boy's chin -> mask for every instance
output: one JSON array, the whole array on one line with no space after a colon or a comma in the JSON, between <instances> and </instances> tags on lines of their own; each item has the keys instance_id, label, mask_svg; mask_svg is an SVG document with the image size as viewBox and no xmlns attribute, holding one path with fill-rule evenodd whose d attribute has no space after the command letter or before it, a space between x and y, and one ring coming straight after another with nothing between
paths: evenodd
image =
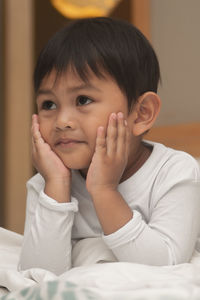
<instances>
[{"instance_id":1,"label":"boy's chin","mask_svg":"<svg viewBox=\"0 0 200 300\"><path fill-rule=\"evenodd\" d=\"M58 152L57 154L65 166L69 169L79 170L88 169L90 165L92 158L90 154L86 153L79 153L67 155Z\"/></svg>"},{"instance_id":2,"label":"boy's chin","mask_svg":"<svg viewBox=\"0 0 200 300\"><path fill-rule=\"evenodd\" d=\"M86 161L85 163L76 161L75 162L71 161L72 162L63 162L66 167L70 169L77 170L87 170L89 168L90 162L87 163Z\"/></svg>"}]
</instances>

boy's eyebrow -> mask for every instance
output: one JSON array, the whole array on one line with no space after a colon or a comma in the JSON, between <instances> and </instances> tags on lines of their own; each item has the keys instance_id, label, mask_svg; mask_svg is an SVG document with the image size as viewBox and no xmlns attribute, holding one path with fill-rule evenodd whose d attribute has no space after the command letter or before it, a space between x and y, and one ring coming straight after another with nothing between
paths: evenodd
<instances>
[{"instance_id":1,"label":"boy's eyebrow","mask_svg":"<svg viewBox=\"0 0 200 300\"><path fill-rule=\"evenodd\" d=\"M83 89L90 89L95 90L100 92L101 90L97 87L93 85L90 83L85 83L75 86L69 87L67 88L67 92L71 93L79 91ZM53 91L50 89L39 89L36 95L38 97L40 95L55 95Z\"/></svg>"},{"instance_id":2,"label":"boy's eyebrow","mask_svg":"<svg viewBox=\"0 0 200 300\"><path fill-rule=\"evenodd\" d=\"M79 91L84 89L88 89L95 90L99 92L101 92L101 90L97 87L88 82L89 83L85 83L78 85L70 87L67 88L67 92L71 93ZM38 97L40 95L55 95L53 91L50 89L39 89L36 95Z\"/></svg>"},{"instance_id":3,"label":"boy's eyebrow","mask_svg":"<svg viewBox=\"0 0 200 300\"><path fill-rule=\"evenodd\" d=\"M47 95L54 95L54 94L51 90L47 89L39 89L36 94L36 98L37 97L40 95L44 95L42 94Z\"/></svg>"},{"instance_id":4,"label":"boy's eyebrow","mask_svg":"<svg viewBox=\"0 0 200 300\"><path fill-rule=\"evenodd\" d=\"M91 89L99 91L102 91L97 87L88 82L87 83L79 84L81 85L74 86L67 88L67 91L70 92L74 92L84 89Z\"/></svg>"}]
</instances>

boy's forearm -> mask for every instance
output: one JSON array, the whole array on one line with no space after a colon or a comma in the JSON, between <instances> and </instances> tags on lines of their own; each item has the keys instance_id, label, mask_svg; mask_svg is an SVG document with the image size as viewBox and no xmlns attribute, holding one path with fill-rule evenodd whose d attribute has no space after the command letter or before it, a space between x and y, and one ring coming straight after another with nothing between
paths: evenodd
<instances>
[{"instance_id":1,"label":"boy's forearm","mask_svg":"<svg viewBox=\"0 0 200 300\"><path fill-rule=\"evenodd\" d=\"M102 227L103 231L105 235L108 235L116 231L122 227L131 220L133 216L133 212L132 211L119 192L115 190L112 190L104 191L103 190L97 193L93 193L92 197L97 216Z\"/></svg>"},{"instance_id":2,"label":"boy's forearm","mask_svg":"<svg viewBox=\"0 0 200 300\"><path fill-rule=\"evenodd\" d=\"M67 181L69 180L63 179L56 179L58 180L53 179L55 180L50 180L45 182L45 187L44 191L46 195L52 198L57 201L57 202L62 203L70 202L70 182Z\"/></svg>"}]
</instances>

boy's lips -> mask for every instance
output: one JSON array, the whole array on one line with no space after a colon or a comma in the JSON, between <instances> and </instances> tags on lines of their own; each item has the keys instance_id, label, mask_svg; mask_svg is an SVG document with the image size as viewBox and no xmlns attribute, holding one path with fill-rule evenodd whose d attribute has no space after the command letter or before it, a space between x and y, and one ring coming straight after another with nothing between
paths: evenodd
<instances>
[{"instance_id":1,"label":"boy's lips","mask_svg":"<svg viewBox=\"0 0 200 300\"><path fill-rule=\"evenodd\" d=\"M82 143L84 143L84 141L76 140L77 139L65 138L60 138L56 140L55 145L55 146L59 146L66 147L76 145Z\"/></svg>"}]
</instances>

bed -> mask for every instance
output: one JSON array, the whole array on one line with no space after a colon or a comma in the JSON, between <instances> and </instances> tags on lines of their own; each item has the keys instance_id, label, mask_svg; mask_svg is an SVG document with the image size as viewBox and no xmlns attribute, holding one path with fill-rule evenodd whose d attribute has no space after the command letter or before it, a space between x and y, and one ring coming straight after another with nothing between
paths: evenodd
<instances>
[{"instance_id":1,"label":"bed","mask_svg":"<svg viewBox=\"0 0 200 300\"><path fill-rule=\"evenodd\" d=\"M196 300L200 299L200 253L195 251L190 262L174 266L156 267L131 263L115 262L110 262L111 256L100 238L90 239L86 239L78 244L78 249L73 249L77 265L70 270L59 276L42 269L31 269L19 272L17 267L23 236L0 227L0 300L20 299L55 300L63 299L74 300L95 300L99 299L120 300L148 300L179 300L181 299ZM81 260L82 264L77 266Z\"/></svg>"}]
</instances>

